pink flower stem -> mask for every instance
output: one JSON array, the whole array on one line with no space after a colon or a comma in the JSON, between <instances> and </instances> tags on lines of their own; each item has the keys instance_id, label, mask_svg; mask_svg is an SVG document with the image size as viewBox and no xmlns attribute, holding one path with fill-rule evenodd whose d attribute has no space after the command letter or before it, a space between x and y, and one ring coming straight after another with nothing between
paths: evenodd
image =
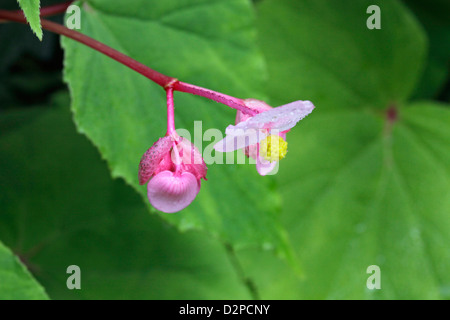
<instances>
[{"instance_id":1,"label":"pink flower stem","mask_svg":"<svg viewBox=\"0 0 450 320\"><path fill-rule=\"evenodd\" d=\"M244 100L234 97L218 92L208 89L179 81L178 81L173 84L174 90L189 93L207 98L223 104L247 114L252 115L259 113L253 109L249 108L245 105Z\"/></svg>"},{"instance_id":2,"label":"pink flower stem","mask_svg":"<svg viewBox=\"0 0 450 320\"><path fill-rule=\"evenodd\" d=\"M165 89L169 88L173 88L173 90L201 96L226 105L230 107L254 116L256 112L245 105L244 100L240 99L218 92L190 84L178 81L178 79L168 76L150 68L145 65L122 53L92 38L74 30L69 29L62 25L49 21L45 19L41 19L42 28L55 33L65 36L92 48L97 51L102 53L137 72L151 80ZM14 11L0 10L0 20L3 20L27 24L25 17L21 11ZM55 6L41 9L41 14L46 15L59 13L70 5L71 2Z\"/></svg>"},{"instance_id":3,"label":"pink flower stem","mask_svg":"<svg viewBox=\"0 0 450 320\"><path fill-rule=\"evenodd\" d=\"M172 87L168 87L166 88L167 102L167 131L166 135L168 136L172 136L176 134L174 117L174 108L173 93L173 89Z\"/></svg>"}]
</instances>

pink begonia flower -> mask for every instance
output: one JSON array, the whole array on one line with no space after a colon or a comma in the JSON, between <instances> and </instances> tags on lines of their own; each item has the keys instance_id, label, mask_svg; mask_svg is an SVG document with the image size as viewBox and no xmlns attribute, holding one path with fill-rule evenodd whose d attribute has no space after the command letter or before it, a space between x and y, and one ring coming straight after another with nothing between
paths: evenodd
<instances>
[{"instance_id":1,"label":"pink begonia flower","mask_svg":"<svg viewBox=\"0 0 450 320\"><path fill-rule=\"evenodd\" d=\"M256 166L257 170L260 175L267 175L274 169L278 161L285 157L287 150L286 133L301 120L313 111L314 105L309 101L297 101L274 108L261 101L253 99L246 99L245 105L258 113L253 116L238 111L236 118L236 125L231 125L226 128L226 137L222 140L215 144L214 149L220 152L228 152L243 149L247 157L251 157L256 160Z\"/></svg>"},{"instance_id":2,"label":"pink begonia flower","mask_svg":"<svg viewBox=\"0 0 450 320\"><path fill-rule=\"evenodd\" d=\"M178 136L171 135L163 137L154 143L143 155L139 165L139 183L142 185L148 182L147 189L149 202L158 210L168 213L173 213L181 210L188 206L195 198L200 189L202 178L206 180L207 167L200 153L194 145L189 141Z\"/></svg>"}]
</instances>

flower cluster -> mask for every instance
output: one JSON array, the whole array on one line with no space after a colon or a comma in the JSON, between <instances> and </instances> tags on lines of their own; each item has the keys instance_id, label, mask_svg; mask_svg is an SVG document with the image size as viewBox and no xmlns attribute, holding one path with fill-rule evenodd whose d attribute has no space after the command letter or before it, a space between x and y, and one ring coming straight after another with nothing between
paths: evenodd
<instances>
[{"instance_id":1,"label":"flower cluster","mask_svg":"<svg viewBox=\"0 0 450 320\"><path fill-rule=\"evenodd\" d=\"M168 213L180 211L189 205L196 198L201 186L201 179L206 179L207 168L201 154L191 142L178 136L175 131L169 129L167 134L154 143L143 155L139 167L139 184L147 184L148 198L150 202L156 209ZM214 150L221 152L229 152L242 149L246 156L256 160L256 169L260 175L266 175L272 172L279 160L283 159L287 153L286 134L302 119L312 112L314 105L309 101L297 101L274 108L259 100L249 99L243 101L246 112L237 110L235 125L230 125L225 129L226 137L214 145ZM173 118L173 102L169 98L169 118Z\"/></svg>"}]
</instances>

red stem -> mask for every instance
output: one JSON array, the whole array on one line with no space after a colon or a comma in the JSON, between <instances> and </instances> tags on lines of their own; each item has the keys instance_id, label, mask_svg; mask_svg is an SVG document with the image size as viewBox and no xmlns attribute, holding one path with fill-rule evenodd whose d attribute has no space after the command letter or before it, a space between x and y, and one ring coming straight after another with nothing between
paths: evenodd
<instances>
[{"instance_id":1,"label":"red stem","mask_svg":"<svg viewBox=\"0 0 450 320\"><path fill-rule=\"evenodd\" d=\"M139 73L166 89L169 87L176 91L184 92L205 97L212 100L222 103L230 107L251 115L256 115L255 110L248 108L245 104L243 100L218 92L190 84L181 82L174 78L163 74L150 68L134 59L94 39L79 32L69 29L62 25L43 19L41 19L42 28L55 33L65 36L92 48L102 53ZM27 22L22 11L15 12L13 11L0 10L0 19L26 24ZM70 2L41 9L41 15L49 15L58 13L62 13L63 9L67 9L71 2Z\"/></svg>"},{"instance_id":2,"label":"red stem","mask_svg":"<svg viewBox=\"0 0 450 320\"><path fill-rule=\"evenodd\" d=\"M74 1L68 1L68 2L52 5L41 8L40 9L40 16L43 17L51 16L65 13L67 9ZM10 11L13 13L18 14L23 16L23 11L21 10L16 10L14 11Z\"/></svg>"},{"instance_id":3,"label":"red stem","mask_svg":"<svg viewBox=\"0 0 450 320\"><path fill-rule=\"evenodd\" d=\"M94 39L73 30L69 29L62 25L41 18L41 27L47 30L70 38L86 45L96 50L125 65L148 78L163 87L177 79L165 75L158 72L137 61L114 49ZM4 10L0 10L0 19L4 19L25 24L27 23L26 19L20 14Z\"/></svg>"},{"instance_id":4,"label":"red stem","mask_svg":"<svg viewBox=\"0 0 450 320\"><path fill-rule=\"evenodd\" d=\"M49 6L44 7L40 9L40 16L42 16L42 17L55 15L65 13L67 9L73 2L74 1L67 1L69 2L57 4Z\"/></svg>"}]
</instances>

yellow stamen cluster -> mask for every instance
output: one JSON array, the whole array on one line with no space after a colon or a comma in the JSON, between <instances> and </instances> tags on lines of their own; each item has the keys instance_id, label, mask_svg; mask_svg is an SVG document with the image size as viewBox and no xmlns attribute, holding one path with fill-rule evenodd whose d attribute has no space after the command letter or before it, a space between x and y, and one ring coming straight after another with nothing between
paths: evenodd
<instances>
[{"instance_id":1,"label":"yellow stamen cluster","mask_svg":"<svg viewBox=\"0 0 450 320\"><path fill-rule=\"evenodd\" d=\"M282 159L286 156L287 150L287 142L281 137L277 135L270 135L263 139L260 143L260 147L259 151L261 156L265 159L271 162L278 161Z\"/></svg>"}]
</instances>

